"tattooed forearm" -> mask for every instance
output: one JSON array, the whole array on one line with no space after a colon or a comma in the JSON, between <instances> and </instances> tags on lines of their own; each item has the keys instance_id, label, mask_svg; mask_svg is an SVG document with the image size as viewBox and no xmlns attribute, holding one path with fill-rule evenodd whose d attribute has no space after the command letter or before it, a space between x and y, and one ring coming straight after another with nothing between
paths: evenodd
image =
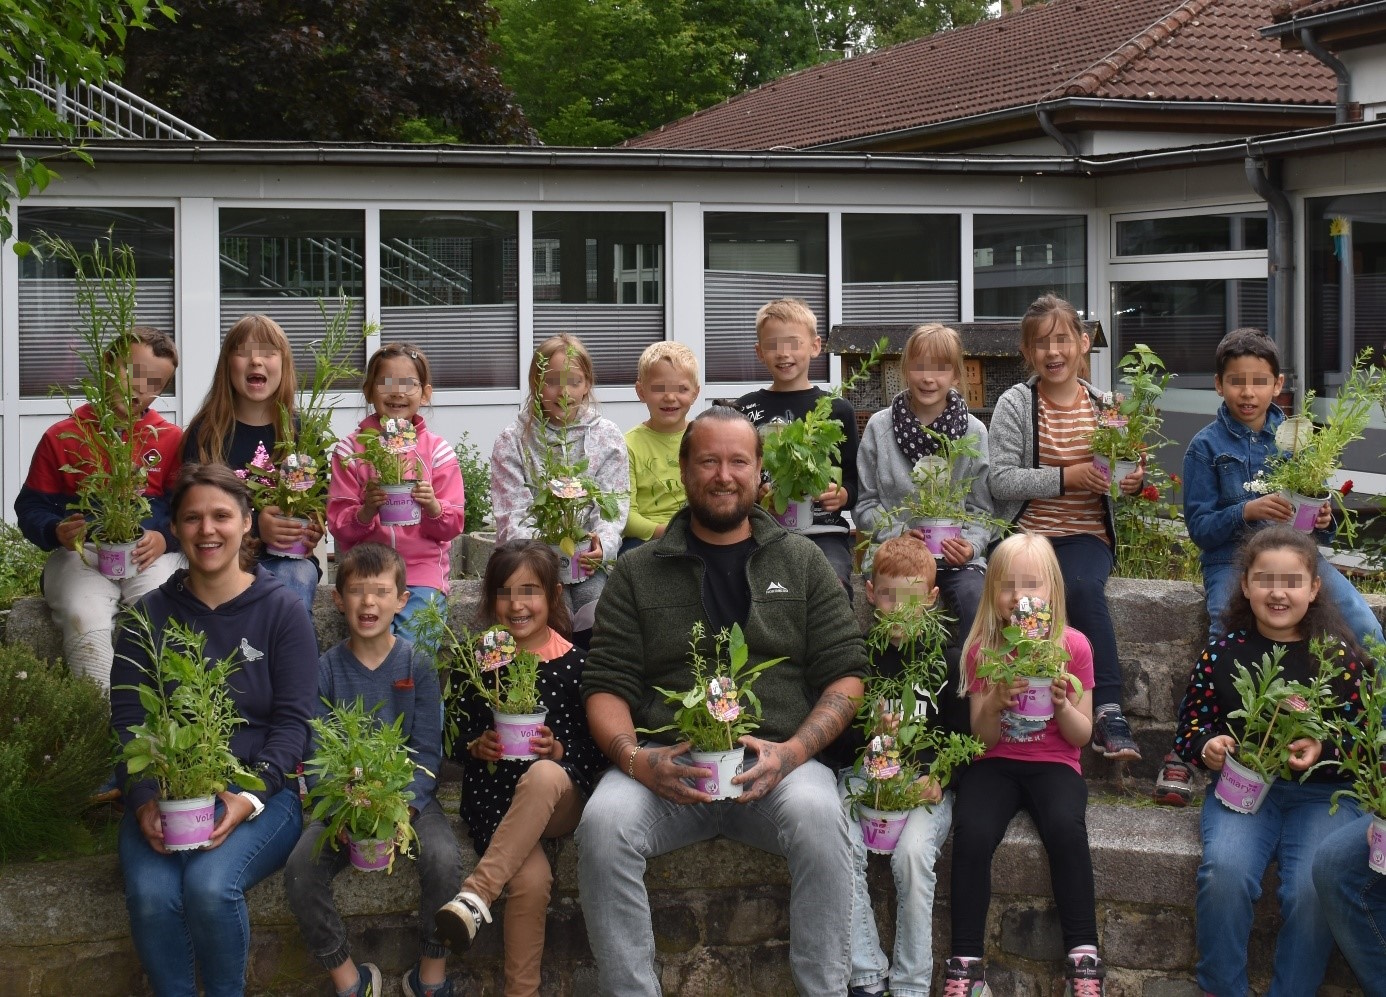
<instances>
[{"instance_id":1,"label":"tattooed forearm","mask_svg":"<svg viewBox=\"0 0 1386 997\"><path fill-rule=\"evenodd\" d=\"M815 756L832 742L850 723L856 712L852 699L841 692L829 689L822 694L818 702L797 731L795 737L803 746L806 759Z\"/></svg>"},{"instance_id":2,"label":"tattooed forearm","mask_svg":"<svg viewBox=\"0 0 1386 997\"><path fill-rule=\"evenodd\" d=\"M636 748L638 743L633 733L621 732L612 736L604 749L606 755L615 764L624 765L632 749Z\"/></svg>"}]
</instances>

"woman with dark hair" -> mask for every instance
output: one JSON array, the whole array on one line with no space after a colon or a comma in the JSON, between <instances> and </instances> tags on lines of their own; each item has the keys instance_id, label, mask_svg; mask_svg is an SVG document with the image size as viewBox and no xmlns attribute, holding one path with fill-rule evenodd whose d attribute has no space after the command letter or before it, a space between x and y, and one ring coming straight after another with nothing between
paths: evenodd
<instances>
[{"instance_id":1,"label":"woman with dark hair","mask_svg":"<svg viewBox=\"0 0 1386 997\"><path fill-rule=\"evenodd\" d=\"M171 852L164 847L158 808L158 785L152 780L133 777L125 789L127 811L120 828L119 847L133 942L158 997L196 997L199 971L206 997L238 997L243 994L250 936L245 891L284 865L302 830L302 811L292 776L304 756L317 688L315 633L299 599L263 567L255 565L244 543L252 525L248 487L226 465L185 465L170 497L171 525L189 563L138 603L156 643L171 620L205 633L208 662L236 655L236 668L227 684L242 721L231 737L232 753L264 782L264 788L246 792L233 785L218 796L212 841L202 850ZM150 653L127 618L118 631L112 675L112 727L122 744L131 739L130 728L145 721L138 687L152 683ZM128 778L123 764L116 776Z\"/></svg>"},{"instance_id":2,"label":"woman with dark hair","mask_svg":"<svg viewBox=\"0 0 1386 997\"><path fill-rule=\"evenodd\" d=\"M464 766L461 812L481 858L456 897L437 913L437 926L444 943L458 952L469 947L480 925L491 921L490 907L505 889L505 995L512 997L537 995L552 874L541 840L573 833L604 758L591 738L579 688L585 657L567 638L570 622L556 555L546 544L533 540L514 540L497 546L489 560L482 583L481 624L506 628L519 650L536 654L540 661L538 688L547 717L530 744L538 759L524 765L502 762L500 738L490 726L490 710L475 694L466 700L467 721L455 748Z\"/></svg>"}]
</instances>

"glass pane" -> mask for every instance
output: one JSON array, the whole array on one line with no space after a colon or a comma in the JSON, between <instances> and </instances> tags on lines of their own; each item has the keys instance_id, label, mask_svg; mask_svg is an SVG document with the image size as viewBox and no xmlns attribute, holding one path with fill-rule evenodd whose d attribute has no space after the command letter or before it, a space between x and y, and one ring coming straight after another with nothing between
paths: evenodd
<instances>
[{"instance_id":1,"label":"glass pane","mask_svg":"<svg viewBox=\"0 0 1386 997\"><path fill-rule=\"evenodd\" d=\"M533 225L534 301L573 304L663 304L664 214L657 212L535 212Z\"/></svg>"},{"instance_id":2,"label":"glass pane","mask_svg":"<svg viewBox=\"0 0 1386 997\"><path fill-rule=\"evenodd\" d=\"M1254 212L1192 215L1121 221L1116 222L1116 256L1225 252L1239 250L1265 250L1267 246L1267 216L1265 211Z\"/></svg>"},{"instance_id":3,"label":"glass pane","mask_svg":"<svg viewBox=\"0 0 1386 997\"><path fill-rule=\"evenodd\" d=\"M1305 216L1308 248L1308 271L1305 278L1310 298L1306 316L1309 387L1323 395L1330 395L1328 373L1340 374L1362 348L1386 349L1386 191L1307 200Z\"/></svg>"},{"instance_id":4,"label":"glass pane","mask_svg":"<svg viewBox=\"0 0 1386 997\"><path fill-rule=\"evenodd\" d=\"M363 296L364 213L356 210L269 209L220 209L221 297L285 297L336 298L340 292L354 298Z\"/></svg>"},{"instance_id":5,"label":"glass pane","mask_svg":"<svg viewBox=\"0 0 1386 997\"><path fill-rule=\"evenodd\" d=\"M844 214L842 219L843 279L846 283L882 282L895 283L931 281L958 281L960 272L959 243L960 220L958 215Z\"/></svg>"},{"instance_id":6,"label":"glass pane","mask_svg":"<svg viewBox=\"0 0 1386 997\"><path fill-rule=\"evenodd\" d=\"M1211 378L1215 372L1214 359L1217 344L1228 331L1247 325L1265 329L1267 313L1267 281L1263 279L1193 280L1112 282L1112 332L1115 357L1120 357L1136 343L1147 344L1161 357L1170 371L1180 375ZM1199 386L1181 382L1180 387Z\"/></svg>"},{"instance_id":7,"label":"glass pane","mask_svg":"<svg viewBox=\"0 0 1386 997\"><path fill-rule=\"evenodd\" d=\"M1053 292L1069 301L1086 318L1086 219L1082 216L979 215L974 219L974 315L978 320L1020 318L1036 297Z\"/></svg>"},{"instance_id":8,"label":"glass pane","mask_svg":"<svg viewBox=\"0 0 1386 997\"><path fill-rule=\"evenodd\" d=\"M770 377L755 355L755 313L765 302L782 297L799 297L806 301L818 317L820 336L826 333L827 305L827 216L822 213L754 213L705 212L705 382L768 383ZM823 353L810 364L810 378L815 381L828 380L828 357Z\"/></svg>"},{"instance_id":9,"label":"glass pane","mask_svg":"<svg viewBox=\"0 0 1386 997\"><path fill-rule=\"evenodd\" d=\"M136 320L178 336L174 323L174 212L173 208L95 207L68 208L20 206L18 222L19 239L36 243L42 233L69 240L80 251L89 251L94 243L110 235L114 243L133 248L137 280ZM19 259L18 315L19 319L19 377L21 397L47 397L54 386L70 391L84 370L75 350L78 317L72 268L64 262L50 257L43 259L33 254ZM164 394L172 395L175 384L170 384Z\"/></svg>"}]
</instances>

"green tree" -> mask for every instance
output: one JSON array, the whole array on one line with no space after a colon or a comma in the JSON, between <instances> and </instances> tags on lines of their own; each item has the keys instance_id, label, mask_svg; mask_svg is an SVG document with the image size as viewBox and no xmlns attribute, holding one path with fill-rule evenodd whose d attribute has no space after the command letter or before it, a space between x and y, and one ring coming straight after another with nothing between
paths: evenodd
<instances>
[{"instance_id":1,"label":"green tree","mask_svg":"<svg viewBox=\"0 0 1386 997\"><path fill-rule=\"evenodd\" d=\"M533 142L533 134L493 64L495 48L489 37L496 13L486 0L182 0L176 27L133 39L127 50L127 86L220 138L344 141L448 140L497 144Z\"/></svg>"},{"instance_id":2,"label":"green tree","mask_svg":"<svg viewBox=\"0 0 1386 997\"><path fill-rule=\"evenodd\" d=\"M72 142L82 131L76 123L61 119L41 94L27 86L26 78L40 57L52 80L71 86L82 80L94 86L120 76L124 66L120 53L132 29L153 28L155 21L175 17L172 7L157 0L0 0L0 22L7 40L0 48L0 134L26 136L53 135ZM0 243L13 236L9 213L10 203L46 186L57 175L40 160L30 159L19 153L13 171L0 171Z\"/></svg>"}]
</instances>

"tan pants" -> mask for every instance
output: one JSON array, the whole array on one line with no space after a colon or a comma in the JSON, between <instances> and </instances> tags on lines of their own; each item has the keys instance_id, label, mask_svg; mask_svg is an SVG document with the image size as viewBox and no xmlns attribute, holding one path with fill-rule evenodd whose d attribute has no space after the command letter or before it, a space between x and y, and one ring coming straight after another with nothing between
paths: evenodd
<instances>
[{"instance_id":1,"label":"tan pants","mask_svg":"<svg viewBox=\"0 0 1386 997\"><path fill-rule=\"evenodd\" d=\"M570 834L577 826L584 801L565 771L555 762L540 760L531 763L518 783L512 803L471 875L462 883L462 890L474 892L492 905L508 885L504 917L505 997L535 997L539 992L547 910L554 876L540 840Z\"/></svg>"}]
</instances>

